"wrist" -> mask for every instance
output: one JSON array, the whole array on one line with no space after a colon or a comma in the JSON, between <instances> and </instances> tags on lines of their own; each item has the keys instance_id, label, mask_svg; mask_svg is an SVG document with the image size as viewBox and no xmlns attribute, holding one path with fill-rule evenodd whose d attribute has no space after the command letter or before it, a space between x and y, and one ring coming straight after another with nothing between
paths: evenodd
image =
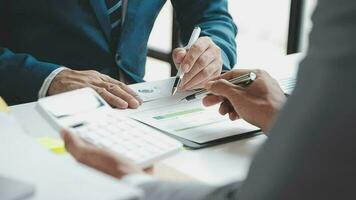
<instances>
[{"instance_id":1,"label":"wrist","mask_svg":"<svg viewBox=\"0 0 356 200\"><path fill-rule=\"evenodd\" d=\"M64 76L74 70L64 67L62 67L62 70L57 73L53 78L53 79L49 85L46 95L46 96L50 96L58 93L58 92L62 87L61 81Z\"/></svg>"},{"instance_id":2,"label":"wrist","mask_svg":"<svg viewBox=\"0 0 356 200\"><path fill-rule=\"evenodd\" d=\"M57 76L59 74L63 71L69 69L67 68L63 66L62 66L52 71L44 81L39 91L38 96L40 98L42 98L47 96L49 92L49 90L51 86L54 81L54 80Z\"/></svg>"},{"instance_id":3,"label":"wrist","mask_svg":"<svg viewBox=\"0 0 356 200\"><path fill-rule=\"evenodd\" d=\"M270 108L271 108L270 112L268 113L271 113L267 116L265 118L261 124L260 129L261 127L262 132L267 133L270 129L278 115L281 109L285 102L285 97L284 100L282 99L279 101L271 104Z\"/></svg>"}]
</instances>

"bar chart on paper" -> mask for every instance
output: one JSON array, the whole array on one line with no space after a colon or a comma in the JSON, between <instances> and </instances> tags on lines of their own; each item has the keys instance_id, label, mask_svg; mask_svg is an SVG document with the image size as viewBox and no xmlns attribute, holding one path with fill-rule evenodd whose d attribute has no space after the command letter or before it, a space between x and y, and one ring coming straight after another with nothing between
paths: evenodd
<instances>
[{"instance_id":1,"label":"bar chart on paper","mask_svg":"<svg viewBox=\"0 0 356 200\"><path fill-rule=\"evenodd\" d=\"M226 117L221 116L218 112L218 106L215 106L207 108L202 105L200 101L194 101L196 102L184 103L186 102L170 105L162 105L135 113L131 117L137 120L166 132L197 143L205 143L214 140L257 130L258 128L242 120L238 120L233 122Z\"/></svg>"}]
</instances>

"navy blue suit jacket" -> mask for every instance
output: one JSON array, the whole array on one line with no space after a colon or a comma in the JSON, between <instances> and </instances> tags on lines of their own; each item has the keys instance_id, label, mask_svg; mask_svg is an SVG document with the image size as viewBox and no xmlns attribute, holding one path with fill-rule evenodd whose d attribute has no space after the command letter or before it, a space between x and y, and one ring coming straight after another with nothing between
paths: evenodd
<instances>
[{"instance_id":1,"label":"navy blue suit jacket","mask_svg":"<svg viewBox=\"0 0 356 200\"><path fill-rule=\"evenodd\" d=\"M106 13L105 0L0 0L0 94L11 104L33 101L37 99L38 92L44 80L52 71L61 66L65 66L77 70L95 70L109 75L114 78L118 78L118 69L122 70L135 82L143 81L147 49L147 42L155 20L166 0L128 0L127 11L119 43L115 49L110 48L110 23ZM199 25L202 29L202 36L210 36L221 49L225 68L228 69L236 63L236 45L234 41L237 30L227 9L227 0L171 0L177 15L181 29L182 42L186 43L194 26Z\"/></svg>"}]
</instances>

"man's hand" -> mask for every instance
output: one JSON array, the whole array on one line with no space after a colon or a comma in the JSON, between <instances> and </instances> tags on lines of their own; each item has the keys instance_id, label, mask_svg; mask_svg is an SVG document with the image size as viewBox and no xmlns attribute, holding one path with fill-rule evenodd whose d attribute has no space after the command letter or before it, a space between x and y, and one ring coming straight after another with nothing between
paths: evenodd
<instances>
[{"instance_id":1,"label":"man's hand","mask_svg":"<svg viewBox=\"0 0 356 200\"><path fill-rule=\"evenodd\" d=\"M127 159L109 151L102 149L96 147L92 145L87 143L78 137L72 134L65 130L64 129L61 133L63 139L66 147L66 150L79 162L93 168L112 176L120 179L125 176L131 174L137 174L144 173L144 171Z\"/></svg>"},{"instance_id":2,"label":"man's hand","mask_svg":"<svg viewBox=\"0 0 356 200\"><path fill-rule=\"evenodd\" d=\"M222 68L223 63L221 53L221 49L208 37L201 37L191 48L187 50L183 48L178 48L174 50L173 55L173 59L175 64L177 68L182 67L182 69L185 74L183 79L179 87L179 90L189 90L193 89L202 88L206 82L212 79L217 77L221 74Z\"/></svg>"},{"instance_id":3,"label":"man's hand","mask_svg":"<svg viewBox=\"0 0 356 200\"><path fill-rule=\"evenodd\" d=\"M96 71L78 71L67 69L59 73L54 79L49 87L47 95L52 95L64 92L86 87L90 87L97 91L99 95L103 97L109 104L113 106L121 109L132 108L136 108L140 106L143 102L138 95L122 82L118 81Z\"/></svg>"},{"instance_id":4,"label":"man's hand","mask_svg":"<svg viewBox=\"0 0 356 200\"><path fill-rule=\"evenodd\" d=\"M239 118L242 118L250 123L259 127L266 133L271 125L273 120L278 112L285 102L286 98L282 90L276 80L271 77L268 73L260 70L254 70L258 78L250 85L246 87L242 87L234 85L227 81L238 76L251 72L251 70L234 70L221 76L221 79L207 83L205 87L207 90L214 94L206 97L202 100L205 106L209 106L221 103L219 112L223 115L229 114L231 120L235 120Z\"/></svg>"}]
</instances>

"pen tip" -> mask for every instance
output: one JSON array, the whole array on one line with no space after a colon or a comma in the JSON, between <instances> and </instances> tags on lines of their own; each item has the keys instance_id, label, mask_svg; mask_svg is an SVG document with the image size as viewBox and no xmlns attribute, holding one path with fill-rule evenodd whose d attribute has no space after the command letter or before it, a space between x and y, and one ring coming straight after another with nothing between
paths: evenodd
<instances>
[{"instance_id":1,"label":"pen tip","mask_svg":"<svg viewBox=\"0 0 356 200\"><path fill-rule=\"evenodd\" d=\"M172 90L172 95L175 95L177 91L177 87L174 87Z\"/></svg>"}]
</instances>

